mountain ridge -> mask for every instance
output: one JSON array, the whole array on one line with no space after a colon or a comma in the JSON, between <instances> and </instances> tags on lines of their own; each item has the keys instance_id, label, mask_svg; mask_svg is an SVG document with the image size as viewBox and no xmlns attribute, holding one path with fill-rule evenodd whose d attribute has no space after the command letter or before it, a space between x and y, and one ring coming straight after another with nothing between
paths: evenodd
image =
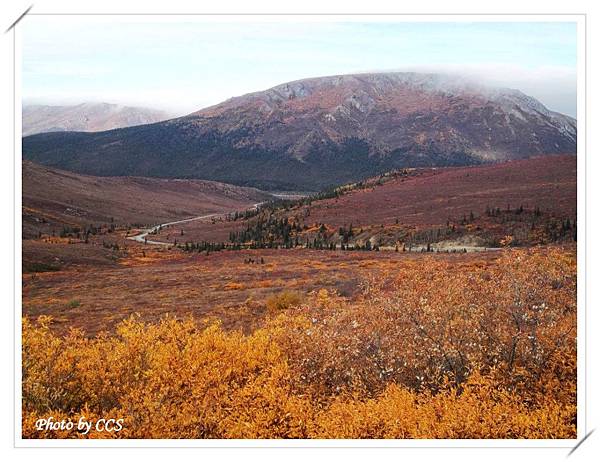
<instances>
[{"instance_id":1,"label":"mountain ridge","mask_svg":"<svg viewBox=\"0 0 600 462\"><path fill-rule=\"evenodd\" d=\"M93 132L157 122L169 119L171 115L164 111L143 107L106 103L95 103L85 102L80 104L70 105L53 105L31 104L23 105L23 119L22 130L23 136L60 131L76 131Z\"/></svg>"},{"instance_id":2,"label":"mountain ridge","mask_svg":"<svg viewBox=\"0 0 600 462\"><path fill-rule=\"evenodd\" d=\"M152 124L91 134L73 133L39 135L23 138L23 151L26 158L51 166L98 175L132 175L166 177L201 178L266 189L318 189L355 180L396 168L407 167L472 165L547 154L576 153L577 120L549 110L538 101L517 90L488 87L454 76L412 73L365 73L304 79L279 85L266 90L239 96L182 117Z\"/></svg>"}]
</instances>

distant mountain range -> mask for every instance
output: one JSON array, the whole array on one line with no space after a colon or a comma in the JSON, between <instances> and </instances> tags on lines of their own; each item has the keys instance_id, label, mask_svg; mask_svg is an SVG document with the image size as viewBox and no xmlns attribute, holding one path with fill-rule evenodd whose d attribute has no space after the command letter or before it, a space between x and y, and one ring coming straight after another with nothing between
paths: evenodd
<instances>
[{"instance_id":1,"label":"distant mountain range","mask_svg":"<svg viewBox=\"0 0 600 462\"><path fill-rule=\"evenodd\" d=\"M152 123L168 119L170 115L166 112L149 108L122 106L117 104L99 103L84 103L76 105L61 106L45 105L27 105L23 107L22 132L23 136L39 133L62 131L76 131L93 132L144 124Z\"/></svg>"},{"instance_id":2,"label":"distant mountain range","mask_svg":"<svg viewBox=\"0 0 600 462\"><path fill-rule=\"evenodd\" d=\"M317 190L331 185L350 182L398 167L469 165L558 153L576 153L576 119L549 110L538 101L517 90L485 87L456 77L433 74L407 73L373 73L305 79L277 86L268 90L237 97L186 116L162 122L96 133L53 133L34 135L23 139L23 157L46 165L97 175L133 175L159 177L200 178L271 189Z\"/></svg>"}]
</instances>

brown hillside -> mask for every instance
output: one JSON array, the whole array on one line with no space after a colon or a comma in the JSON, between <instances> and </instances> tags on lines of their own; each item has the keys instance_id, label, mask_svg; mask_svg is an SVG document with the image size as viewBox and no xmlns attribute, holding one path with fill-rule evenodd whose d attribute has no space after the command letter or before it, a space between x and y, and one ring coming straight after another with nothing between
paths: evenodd
<instances>
[{"instance_id":1,"label":"brown hillside","mask_svg":"<svg viewBox=\"0 0 600 462\"><path fill-rule=\"evenodd\" d=\"M112 223L116 225L131 224L151 224L240 208L243 209L255 203L268 199L269 195L256 189L240 187L217 182L198 180L171 180L136 177L97 177L77 174L45 167L25 161L23 165L23 234L25 238L37 236L39 232L50 234L68 226L85 226Z\"/></svg>"},{"instance_id":2,"label":"brown hillside","mask_svg":"<svg viewBox=\"0 0 600 462\"><path fill-rule=\"evenodd\" d=\"M487 207L516 208L522 205L527 209L538 207L543 210L570 217L576 216L577 172L577 160L575 156L551 156L476 167L428 169L407 178L401 177L367 190L358 190L337 198L313 203L310 208L310 220L338 226L347 225L391 224L397 220L404 225L443 225L449 220L459 219L473 211L477 215L482 214Z\"/></svg>"}]
</instances>

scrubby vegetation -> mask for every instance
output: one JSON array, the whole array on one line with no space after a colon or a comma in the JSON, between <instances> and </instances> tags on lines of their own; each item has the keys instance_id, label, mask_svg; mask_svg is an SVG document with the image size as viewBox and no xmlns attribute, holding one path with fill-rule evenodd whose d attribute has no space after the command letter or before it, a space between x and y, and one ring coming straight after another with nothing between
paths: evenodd
<instances>
[{"instance_id":1,"label":"scrubby vegetation","mask_svg":"<svg viewBox=\"0 0 600 462\"><path fill-rule=\"evenodd\" d=\"M86 437L160 438L576 438L576 259L573 251L556 248L541 248L526 250L504 250L497 265L473 267L471 271L458 271L445 260L425 257L406 261L390 274L365 281L362 297L351 302L322 288L302 302L282 295L271 300L275 308L265 325L248 334L225 330L218 324L168 318L153 324L133 318L121 323L114 333L89 338L77 329L64 336L53 333L49 319L23 320L23 435L27 438L54 437L84 437L76 431L41 432L34 429L37 418L124 418L124 430L118 433L91 433Z\"/></svg>"},{"instance_id":2,"label":"scrubby vegetation","mask_svg":"<svg viewBox=\"0 0 600 462\"><path fill-rule=\"evenodd\" d=\"M301 296L296 292L286 290L281 292L281 293L270 296L266 301L266 307L270 312L274 312L298 306L301 302Z\"/></svg>"}]
</instances>

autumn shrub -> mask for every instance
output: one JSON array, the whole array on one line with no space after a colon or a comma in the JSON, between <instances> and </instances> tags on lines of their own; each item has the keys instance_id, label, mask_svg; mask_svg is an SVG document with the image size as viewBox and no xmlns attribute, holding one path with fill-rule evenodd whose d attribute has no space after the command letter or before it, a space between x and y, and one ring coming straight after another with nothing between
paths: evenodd
<instances>
[{"instance_id":1,"label":"autumn shrub","mask_svg":"<svg viewBox=\"0 0 600 462\"><path fill-rule=\"evenodd\" d=\"M473 439L498 438L575 438L575 425L573 420L576 413L575 404L562 405L550 399L542 399L533 406L524 403L517 393L500 388L488 377L482 377L476 371L465 383L460 392L452 388L433 395L427 392L416 393L394 384L390 385L375 399L355 399L342 397L335 399L326 411L316 416L314 434L322 438L401 438L446 439L469 438Z\"/></svg>"},{"instance_id":2,"label":"autumn shrub","mask_svg":"<svg viewBox=\"0 0 600 462\"><path fill-rule=\"evenodd\" d=\"M285 290L284 291L274 294L267 298L266 303L267 309L271 312L275 312L283 310L290 308L296 307L301 304L302 299L299 293L293 291Z\"/></svg>"},{"instance_id":3,"label":"autumn shrub","mask_svg":"<svg viewBox=\"0 0 600 462\"><path fill-rule=\"evenodd\" d=\"M138 438L210 438L230 436L229 428L223 426L230 422L232 412L249 412L256 418L261 418L258 412L264 413L265 429L272 436L303 436L295 433L279 435L270 419L278 419L280 414L288 412L289 395L285 392L289 374L287 365L278 346L272 341L266 331L260 330L249 336L236 332L225 333L217 324L198 326L192 321L183 322L167 319L155 324L144 324L133 319L121 323L114 337L101 336L93 339L85 338L76 331L62 338L52 334L46 319L42 319L37 327L25 320L23 326L23 385L24 425L43 415L79 415L84 410L94 415L126 415L126 428L120 436ZM26 436L40 436L30 427L23 427ZM247 402L243 409L237 409L241 402ZM260 405L267 402L273 409Z\"/></svg>"},{"instance_id":4,"label":"autumn shrub","mask_svg":"<svg viewBox=\"0 0 600 462\"><path fill-rule=\"evenodd\" d=\"M267 324L249 334L223 330L219 324L169 319L147 324L133 318L121 323L113 335L103 334L91 339L74 330L64 337L53 333L49 319L23 320L23 436L27 438L58 437L84 437L78 431L40 432L34 428L37 418L124 417L124 430L116 434L92 433L86 437L153 438L576 438L576 270L574 254L560 249L539 250L505 250L496 262L461 268L433 258L404 264L388 277L367 281L362 298L351 302L321 291L291 312L277 308Z\"/></svg>"},{"instance_id":5,"label":"autumn shrub","mask_svg":"<svg viewBox=\"0 0 600 462\"><path fill-rule=\"evenodd\" d=\"M282 329L280 343L293 367L299 371L295 379L300 388L308 387L320 395L334 395L341 392L358 390L368 396L376 396L390 383L401 384L413 390L426 389L436 391L446 379L459 388L473 370L493 371L506 387L525 387L545 371L551 359L560 351L575 355L576 339L576 264L575 256L557 249L545 251L508 250L492 265L460 271L449 263L431 258L416 262L408 262L383 285L375 280L368 282L362 302L329 304L327 308L319 309L319 303L311 304L298 313L310 321L310 328Z\"/></svg>"}]
</instances>

